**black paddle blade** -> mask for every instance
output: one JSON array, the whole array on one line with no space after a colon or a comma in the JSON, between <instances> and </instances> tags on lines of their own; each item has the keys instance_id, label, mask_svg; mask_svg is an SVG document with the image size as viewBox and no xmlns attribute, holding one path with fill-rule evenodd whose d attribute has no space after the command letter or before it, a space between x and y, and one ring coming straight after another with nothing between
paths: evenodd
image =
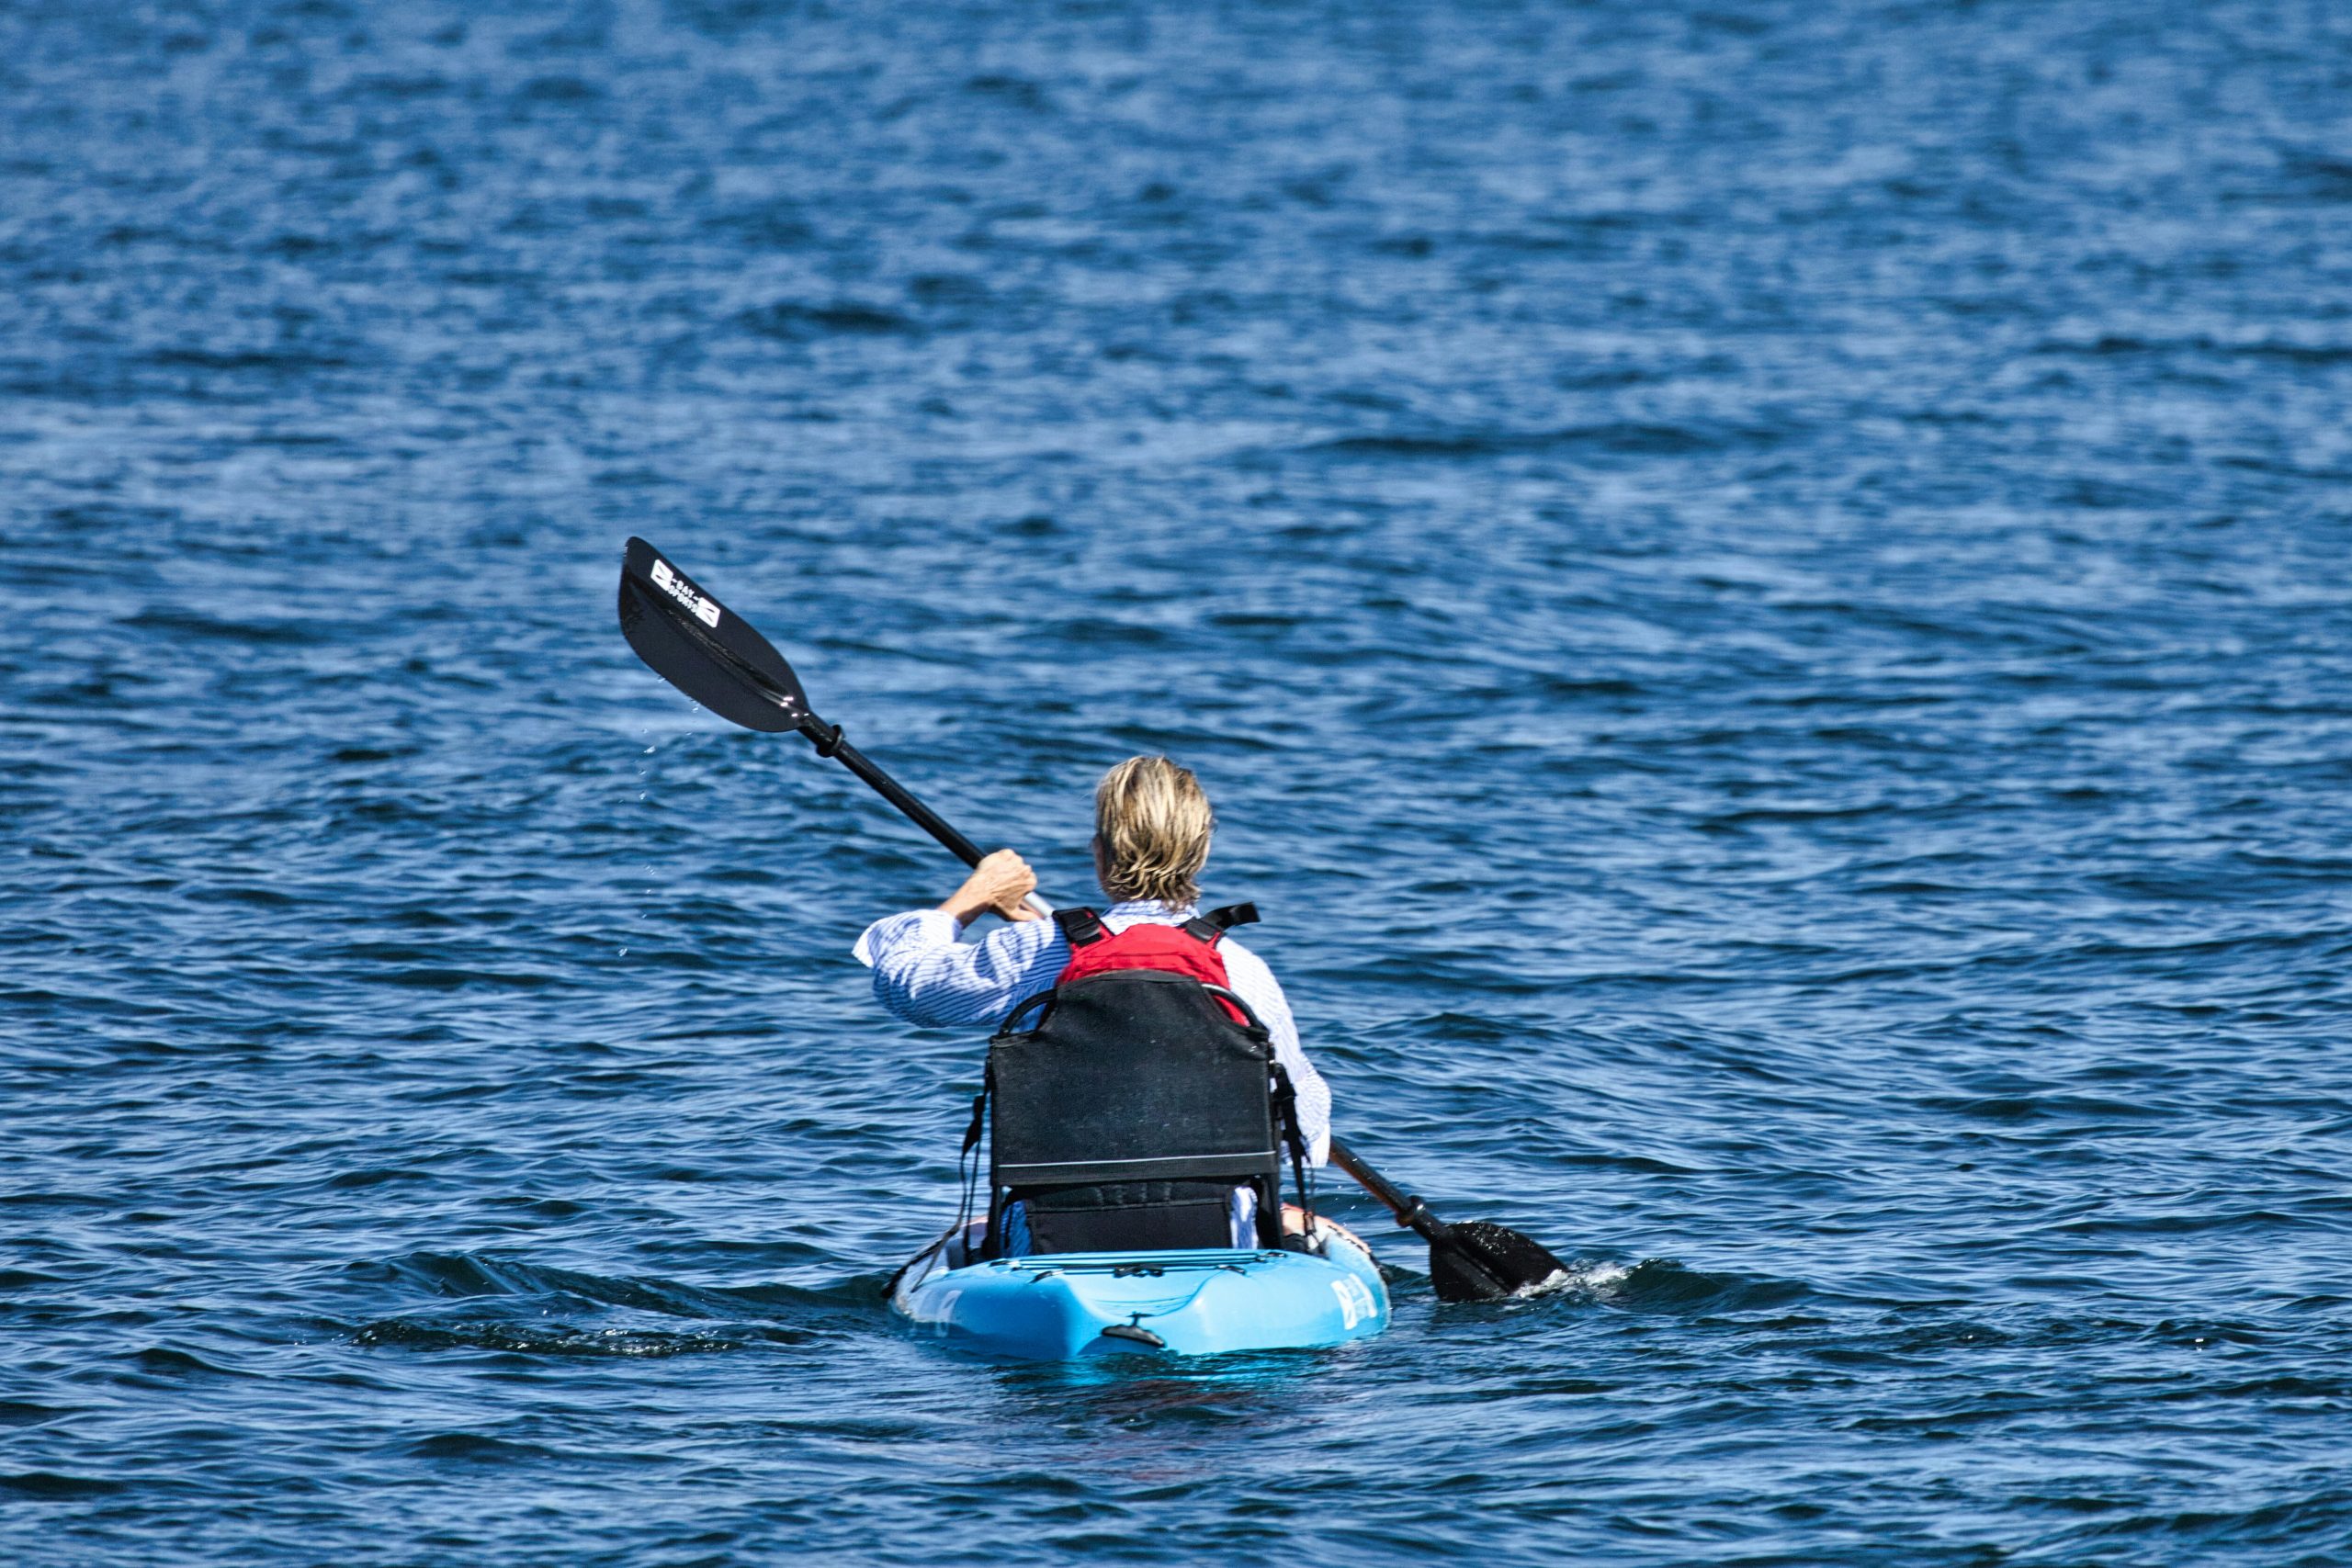
<instances>
[{"instance_id":1,"label":"black paddle blade","mask_svg":"<svg viewBox=\"0 0 2352 1568\"><path fill-rule=\"evenodd\" d=\"M805 693L789 665L758 631L718 603L644 540L631 536L626 547L618 593L620 627L633 649L649 667L710 712L745 728L768 733L799 729L810 716Z\"/></svg>"},{"instance_id":2,"label":"black paddle blade","mask_svg":"<svg viewBox=\"0 0 2352 1568\"><path fill-rule=\"evenodd\" d=\"M1567 1277L1567 1267L1545 1248L1524 1235L1490 1222L1470 1221L1449 1224L1445 1240L1430 1244L1430 1278L1437 1295L1446 1302L1493 1301L1531 1294Z\"/></svg>"}]
</instances>

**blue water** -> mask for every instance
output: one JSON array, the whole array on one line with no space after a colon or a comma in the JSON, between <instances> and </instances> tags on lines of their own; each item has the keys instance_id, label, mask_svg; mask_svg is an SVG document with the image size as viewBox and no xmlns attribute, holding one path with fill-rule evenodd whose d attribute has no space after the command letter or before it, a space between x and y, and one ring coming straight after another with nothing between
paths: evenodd
<instances>
[{"instance_id":1,"label":"blue water","mask_svg":"<svg viewBox=\"0 0 2352 1568\"><path fill-rule=\"evenodd\" d=\"M2335 1565L2352 1560L2352 11L2296 3L1341 5L17 3L0 11L0 1553L17 1564L268 1565L1156 1562ZM1514 1307L1438 1304L1419 1248L1359 1195L1326 1193L1395 1267L1393 1330L1342 1352L1089 1372L976 1365L895 1333L876 1289L945 1218L978 1040L886 1021L846 949L867 919L941 896L956 868L834 765L701 715L635 662L613 624L619 546L650 536L787 649L823 713L977 838L1022 846L1063 901L1086 897L1087 786L1120 755L1164 749L1202 770L1223 818L1209 897L1253 899L1348 1137L1447 1214L1516 1224L1578 1262L1575 1290Z\"/></svg>"}]
</instances>

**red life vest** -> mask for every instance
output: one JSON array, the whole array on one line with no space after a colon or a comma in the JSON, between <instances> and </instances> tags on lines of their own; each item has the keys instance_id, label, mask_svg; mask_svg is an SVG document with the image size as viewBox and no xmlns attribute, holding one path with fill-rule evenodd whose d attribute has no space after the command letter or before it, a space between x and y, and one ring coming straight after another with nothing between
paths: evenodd
<instances>
[{"instance_id":1,"label":"red life vest","mask_svg":"<svg viewBox=\"0 0 2352 1568\"><path fill-rule=\"evenodd\" d=\"M1254 905L1245 904L1217 909L1173 927L1141 921L1112 934L1093 909L1058 909L1053 917L1073 951L1069 961L1057 977L1057 987L1108 971L1140 968L1176 973L1223 989L1231 989L1227 969L1217 947L1229 926L1254 922L1258 918ZM1220 997L1219 1003L1238 1024L1250 1021L1242 1010Z\"/></svg>"}]
</instances>

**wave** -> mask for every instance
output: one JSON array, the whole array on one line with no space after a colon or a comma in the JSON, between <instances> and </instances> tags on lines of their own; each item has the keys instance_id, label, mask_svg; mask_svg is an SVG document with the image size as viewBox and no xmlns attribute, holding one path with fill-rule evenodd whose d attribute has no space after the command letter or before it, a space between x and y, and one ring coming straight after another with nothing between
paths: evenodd
<instances>
[{"instance_id":1,"label":"wave","mask_svg":"<svg viewBox=\"0 0 2352 1568\"><path fill-rule=\"evenodd\" d=\"M817 1331L774 1325L752 1325L694 1333L481 1318L413 1316L376 1320L350 1331L349 1340L357 1346L431 1351L483 1350L536 1356L618 1359L653 1359L808 1345L827 1337Z\"/></svg>"},{"instance_id":2,"label":"wave","mask_svg":"<svg viewBox=\"0 0 2352 1568\"><path fill-rule=\"evenodd\" d=\"M1588 450L1621 456L1684 456L1744 448L1765 449L1786 440L1789 433L1776 428L1711 423L1657 423L1615 422L1544 431L1475 430L1409 432L1385 434L1344 436L1316 442L1296 450L1310 454L1396 459L1455 459Z\"/></svg>"},{"instance_id":3,"label":"wave","mask_svg":"<svg viewBox=\"0 0 2352 1568\"><path fill-rule=\"evenodd\" d=\"M912 336L923 331L920 323L909 317L877 306L850 301L838 301L819 305L786 300L744 311L734 317L735 325L757 335L792 342L805 342L831 336Z\"/></svg>"}]
</instances>

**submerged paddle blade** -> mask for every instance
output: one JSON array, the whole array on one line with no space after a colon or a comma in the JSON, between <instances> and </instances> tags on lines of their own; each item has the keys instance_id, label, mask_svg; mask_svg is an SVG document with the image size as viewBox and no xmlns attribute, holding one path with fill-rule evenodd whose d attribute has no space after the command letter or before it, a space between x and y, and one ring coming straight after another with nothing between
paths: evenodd
<instances>
[{"instance_id":1,"label":"submerged paddle blade","mask_svg":"<svg viewBox=\"0 0 2352 1568\"><path fill-rule=\"evenodd\" d=\"M1448 1303L1507 1299L1532 1294L1567 1278L1567 1267L1545 1248L1524 1235L1490 1222L1471 1221L1446 1224L1442 1241L1432 1239L1430 1247L1430 1278L1437 1295Z\"/></svg>"},{"instance_id":2,"label":"submerged paddle blade","mask_svg":"<svg viewBox=\"0 0 2352 1568\"><path fill-rule=\"evenodd\" d=\"M725 608L641 538L630 537L626 547L618 593L619 618L624 636L643 661L686 695L718 716L745 728L770 733L800 729L811 717L804 691L790 666L756 629Z\"/></svg>"}]
</instances>

